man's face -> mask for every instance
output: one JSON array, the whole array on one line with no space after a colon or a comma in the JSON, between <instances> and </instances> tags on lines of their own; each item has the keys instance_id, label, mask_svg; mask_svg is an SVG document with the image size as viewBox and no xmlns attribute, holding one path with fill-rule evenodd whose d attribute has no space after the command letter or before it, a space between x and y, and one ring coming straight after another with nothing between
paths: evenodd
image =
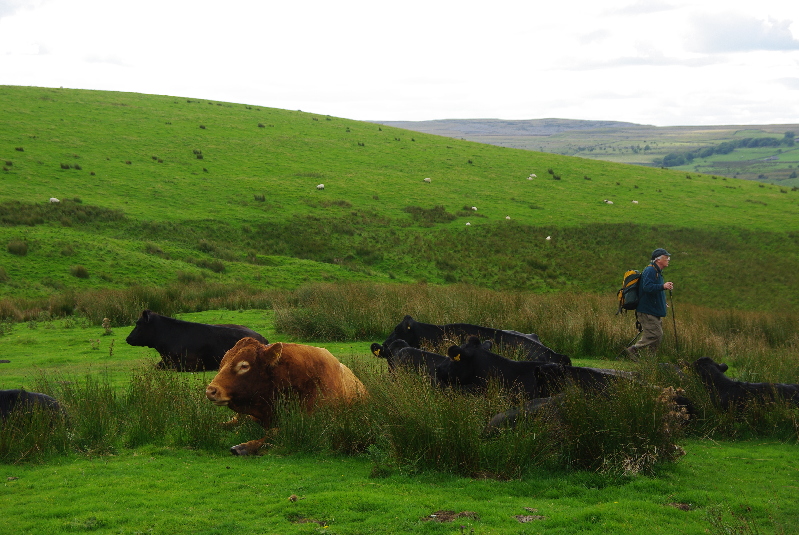
<instances>
[{"instance_id":1,"label":"man's face","mask_svg":"<svg viewBox=\"0 0 799 535\"><path fill-rule=\"evenodd\" d=\"M669 265L670 257L671 256L663 255L659 257L655 261L659 268L662 269L668 266Z\"/></svg>"}]
</instances>

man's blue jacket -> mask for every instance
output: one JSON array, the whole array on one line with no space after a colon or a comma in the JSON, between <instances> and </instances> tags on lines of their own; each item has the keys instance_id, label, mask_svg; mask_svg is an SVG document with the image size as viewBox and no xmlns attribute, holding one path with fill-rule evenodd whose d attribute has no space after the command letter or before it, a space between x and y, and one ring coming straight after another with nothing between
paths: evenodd
<instances>
[{"instance_id":1,"label":"man's blue jacket","mask_svg":"<svg viewBox=\"0 0 799 535\"><path fill-rule=\"evenodd\" d=\"M665 317L667 313L666 298L663 286L665 282L660 268L653 264L645 267L642 273L639 289L639 302L637 308L637 312L643 313L659 317Z\"/></svg>"}]
</instances>

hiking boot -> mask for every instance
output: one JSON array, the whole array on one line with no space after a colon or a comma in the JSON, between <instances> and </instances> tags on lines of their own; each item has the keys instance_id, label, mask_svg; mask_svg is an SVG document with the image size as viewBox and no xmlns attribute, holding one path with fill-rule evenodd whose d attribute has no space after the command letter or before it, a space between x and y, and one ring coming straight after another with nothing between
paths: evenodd
<instances>
[{"instance_id":1,"label":"hiking boot","mask_svg":"<svg viewBox=\"0 0 799 535\"><path fill-rule=\"evenodd\" d=\"M639 358L637 349L633 346L625 349L624 352L629 359L634 362L637 362Z\"/></svg>"}]
</instances>

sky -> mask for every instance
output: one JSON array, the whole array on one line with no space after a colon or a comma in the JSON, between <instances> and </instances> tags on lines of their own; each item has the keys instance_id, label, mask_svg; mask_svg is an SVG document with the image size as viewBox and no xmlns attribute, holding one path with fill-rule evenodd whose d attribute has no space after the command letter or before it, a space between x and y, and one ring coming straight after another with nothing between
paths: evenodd
<instances>
[{"instance_id":1,"label":"sky","mask_svg":"<svg viewBox=\"0 0 799 535\"><path fill-rule=\"evenodd\" d=\"M0 85L76 88L166 95L294 110L359 120L390 121L491 118L514 120L548 118L624 121L661 126L799 124L799 2L794 0L547 0L278 0L173 1L163 0L0 0Z\"/></svg>"}]
</instances>

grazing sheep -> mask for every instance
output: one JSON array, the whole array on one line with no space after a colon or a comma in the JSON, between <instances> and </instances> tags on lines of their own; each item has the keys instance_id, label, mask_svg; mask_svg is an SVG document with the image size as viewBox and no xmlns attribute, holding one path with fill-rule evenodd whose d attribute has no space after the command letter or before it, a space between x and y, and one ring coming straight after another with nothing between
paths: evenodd
<instances>
[{"instance_id":1,"label":"grazing sheep","mask_svg":"<svg viewBox=\"0 0 799 535\"><path fill-rule=\"evenodd\" d=\"M551 236L547 236L545 239L546 241L550 241L551 240Z\"/></svg>"},{"instance_id":2,"label":"grazing sheep","mask_svg":"<svg viewBox=\"0 0 799 535\"><path fill-rule=\"evenodd\" d=\"M316 189L319 190L324 190L324 184L320 184L316 186Z\"/></svg>"},{"instance_id":3,"label":"grazing sheep","mask_svg":"<svg viewBox=\"0 0 799 535\"><path fill-rule=\"evenodd\" d=\"M427 183L431 183L431 178L424 178L424 182Z\"/></svg>"},{"instance_id":4,"label":"grazing sheep","mask_svg":"<svg viewBox=\"0 0 799 535\"><path fill-rule=\"evenodd\" d=\"M537 178L537 175L533 173L534 174L532 174L527 178L530 179Z\"/></svg>"},{"instance_id":5,"label":"grazing sheep","mask_svg":"<svg viewBox=\"0 0 799 535\"><path fill-rule=\"evenodd\" d=\"M470 226L470 222L468 222L467 221L466 226Z\"/></svg>"},{"instance_id":6,"label":"grazing sheep","mask_svg":"<svg viewBox=\"0 0 799 535\"><path fill-rule=\"evenodd\" d=\"M509 220L512 218L510 216L505 216L507 217L504 219Z\"/></svg>"},{"instance_id":7,"label":"grazing sheep","mask_svg":"<svg viewBox=\"0 0 799 535\"><path fill-rule=\"evenodd\" d=\"M58 198L52 197L49 200L50 203L60 203L60 200Z\"/></svg>"},{"instance_id":8,"label":"grazing sheep","mask_svg":"<svg viewBox=\"0 0 799 535\"><path fill-rule=\"evenodd\" d=\"M639 201L635 200L630 201L633 203L631 204L638 204L638 202Z\"/></svg>"},{"instance_id":9,"label":"grazing sheep","mask_svg":"<svg viewBox=\"0 0 799 535\"><path fill-rule=\"evenodd\" d=\"M605 199L602 201L606 204L611 205L613 204L613 202L607 199Z\"/></svg>"},{"instance_id":10,"label":"grazing sheep","mask_svg":"<svg viewBox=\"0 0 799 535\"><path fill-rule=\"evenodd\" d=\"M477 207L473 206L470 208L474 211L477 211Z\"/></svg>"}]
</instances>

